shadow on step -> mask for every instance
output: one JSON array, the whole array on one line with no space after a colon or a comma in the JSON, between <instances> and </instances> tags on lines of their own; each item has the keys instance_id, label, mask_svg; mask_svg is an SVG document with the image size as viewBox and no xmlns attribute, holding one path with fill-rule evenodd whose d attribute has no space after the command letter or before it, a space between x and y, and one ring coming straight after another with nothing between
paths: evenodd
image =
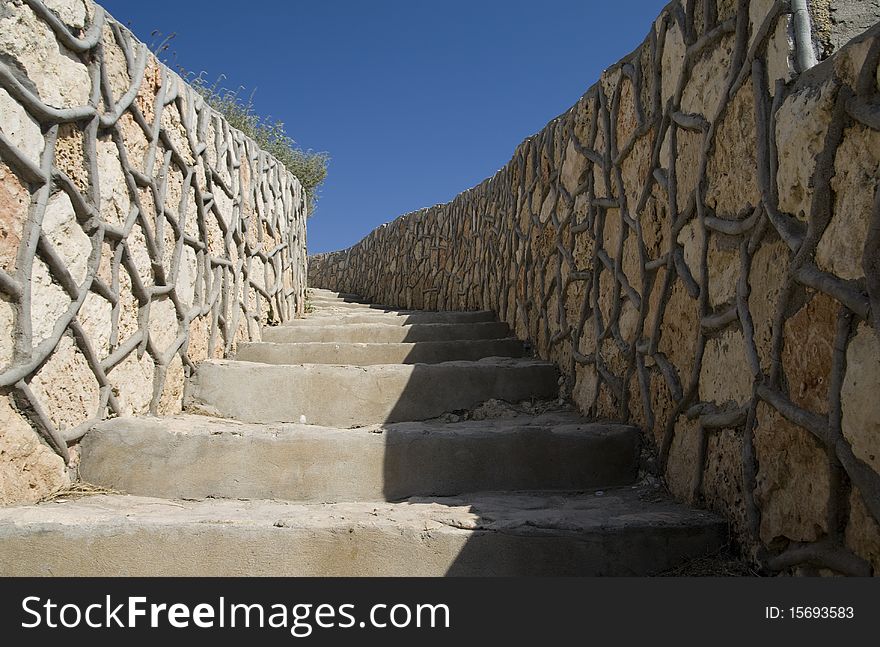
<instances>
[{"instance_id":1,"label":"shadow on step","mask_svg":"<svg viewBox=\"0 0 880 647\"><path fill-rule=\"evenodd\" d=\"M470 362L413 364L404 385L377 374L375 383L386 397L369 398L367 386L346 392L356 406L351 416L384 424L382 487L384 500L428 507L427 521L411 541L450 576L627 576L659 573L720 548L725 535L723 525L710 515L656 498L656 492L633 486L638 466L638 432L627 436L610 424L604 431L592 428L583 418L546 425L474 425L437 423L429 430L403 422L432 419L448 412L472 409L491 398L512 403L535 399L552 400L558 397L556 368L536 361L532 372L521 369L529 360L503 360ZM462 339L495 339L509 335L504 323L485 322L454 325L415 325L394 341L462 343ZM337 295L348 303L362 303L356 295ZM403 362L420 362L415 348ZM324 405L347 409L348 403L327 401ZM375 409L375 400L385 401L380 412ZM392 334L372 328L368 334Z\"/></svg>"},{"instance_id":2,"label":"shadow on step","mask_svg":"<svg viewBox=\"0 0 880 647\"><path fill-rule=\"evenodd\" d=\"M448 534L446 576L632 576L656 574L720 549L724 535L723 524L707 521L708 514L686 509L668 500L645 501L658 493L632 485L636 479L640 441L637 433L627 436L621 433L622 425L591 425L585 420L553 420L533 427L496 425L473 423L449 425L448 433L469 434L468 442L451 443L443 437L442 423L437 423L436 431L417 440L400 425L385 426L383 489L385 500L437 506L435 534ZM433 379L424 366L416 365L410 380L387 419L410 420L429 417L419 405L427 395L444 393L475 394L481 403L490 396L514 403L532 398L551 399L559 395L555 379L546 377L531 384L526 380L513 380L511 387L486 375L480 383ZM475 404L463 404L454 409L473 409Z\"/></svg>"}]
</instances>

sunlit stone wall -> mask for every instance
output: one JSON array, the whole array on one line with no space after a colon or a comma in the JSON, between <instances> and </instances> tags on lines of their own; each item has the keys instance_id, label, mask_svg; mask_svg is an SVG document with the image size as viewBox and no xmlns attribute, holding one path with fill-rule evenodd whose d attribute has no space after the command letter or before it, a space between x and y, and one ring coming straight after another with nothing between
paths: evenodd
<instances>
[{"instance_id":1,"label":"sunlit stone wall","mask_svg":"<svg viewBox=\"0 0 880 647\"><path fill-rule=\"evenodd\" d=\"M376 301L410 308L494 310L542 356L561 365L573 401L586 413L642 425L670 490L679 498L720 511L730 520L736 538L768 567L866 574L880 568L880 200L877 190L880 159L879 27L838 46L877 21L880 8L876 2L697 1L668 4L638 49L605 72L576 105L517 148L511 161L491 178L444 204L401 216L347 250L309 258L309 285L361 294Z\"/></svg>"},{"instance_id":2,"label":"sunlit stone wall","mask_svg":"<svg viewBox=\"0 0 880 647\"><path fill-rule=\"evenodd\" d=\"M109 416L180 411L184 378L201 359L228 355L238 340L259 338L261 324L284 321L304 308L306 196L298 180L205 104L197 93L151 55L146 46L89 0L3 0L0 4L0 504L33 501L67 483L76 458L75 442L92 421Z\"/></svg>"}]
</instances>

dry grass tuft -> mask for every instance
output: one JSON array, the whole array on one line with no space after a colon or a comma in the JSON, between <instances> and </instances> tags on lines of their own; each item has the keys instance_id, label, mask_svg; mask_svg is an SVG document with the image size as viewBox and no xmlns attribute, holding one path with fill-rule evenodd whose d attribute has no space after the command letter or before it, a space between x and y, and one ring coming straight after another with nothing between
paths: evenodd
<instances>
[{"instance_id":1,"label":"dry grass tuft","mask_svg":"<svg viewBox=\"0 0 880 647\"><path fill-rule=\"evenodd\" d=\"M58 489L39 500L38 503L59 502L73 500L90 496L116 494L122 494L119 491L101 486L79 481L73 483L69 486Z\"/></svg>"}]
</instances>

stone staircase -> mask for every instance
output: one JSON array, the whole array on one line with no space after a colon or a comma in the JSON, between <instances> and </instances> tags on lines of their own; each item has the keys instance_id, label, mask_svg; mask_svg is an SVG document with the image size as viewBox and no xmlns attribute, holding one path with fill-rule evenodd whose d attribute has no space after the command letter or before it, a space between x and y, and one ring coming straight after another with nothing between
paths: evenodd
<instances>
[{"instance_id":1,"label":"stone staircase","mask_svg":"<svg viewBox=\"0 0 880 647\"><path fill-rule=\"evenodd\" d=\"M638 575L655 573L718 550L726 540L726 527L718 517L671 502L657 488L638 483L639 430L627 425L589 422L558 402L558 375L554 365L527 357L526 349L491 312L404 312L360 303L357 297L312 289L314 312L305 319L265 329L262 343L241 343L235 360L206 360L188 385L184 414L166 418L119 418L100 423L82 440L79 470L83 481L122 492L0 510L0 575Z\"/></svg>"}]
</instances>

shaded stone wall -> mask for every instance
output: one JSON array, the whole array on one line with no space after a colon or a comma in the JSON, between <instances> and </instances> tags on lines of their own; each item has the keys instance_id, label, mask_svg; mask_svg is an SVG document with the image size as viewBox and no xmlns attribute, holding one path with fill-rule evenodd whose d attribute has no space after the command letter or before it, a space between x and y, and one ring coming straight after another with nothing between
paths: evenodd
<instances>
[{"instance_id":1,"label":"shaded stone wall","mask_svg":"<svg viewBox=\"0 0 880 647\"><path fill-rule=\"evenodd\" d=\"M0 5L0 503L33 501L67 482L77 454L72 444L94 420L109 416L180 411L185 375L202 359L227 355L238 340L259 338L260 325L285 320L302 311L305 269L305 194L298 180L205 104L191 88L149 53L148 48L89 0L4 0Z\"/></svg>"},{"instance_id":2,"label":"shaded stone wall","mask_svg":"<svg viewBox=\"0 0 880 647\"><path fill-rule=\"evenodd\" d=\"M413 309L493 309L544 358L559 363L574 401L585 413L642 425L669 488L678 498L721 511L752 555L772 568L866 574L880 568L880 197L877 191L880 159L880 27L836 50L834 24L825 13L827 40L811 28L805 2L671 2L638 49L605 72L576 105L519 146L507 167L448 203L411 213L379 228L350 249L309 258L309 285L361 294L376 301ZM810 4L810 11L839 6L826 2Z\"/></svg>"}]
</instances>

